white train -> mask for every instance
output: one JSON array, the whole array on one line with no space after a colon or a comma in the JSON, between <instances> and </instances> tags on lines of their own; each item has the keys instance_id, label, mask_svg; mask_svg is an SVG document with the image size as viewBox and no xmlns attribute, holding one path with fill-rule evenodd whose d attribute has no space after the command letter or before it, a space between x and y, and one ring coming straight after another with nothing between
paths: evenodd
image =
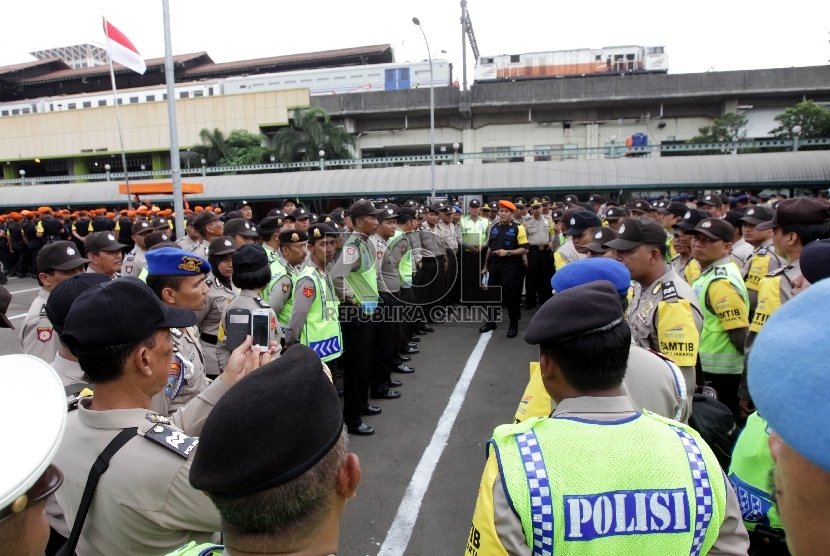
<instances>
[{"instance_id":1,"label":"white train","mask_svg":"<svg viewBox=\"0 0 830 556\"><path fill-rule=\"evenodd\" d=\"M596 49L581 49L539 52L515 55L481 56L475 67L475 81L479 82L555 78L571 76L657 72L668 72L668 57L663 46L615 46Z\"/></svg>"},{"instance_id":2,"label":"white train","mask_svg":"<svg viewBox=\"0 0 830 556\"><path fill-rule=\"evenodd\" d=\"M412 63L378 64L304 70L243 76L221 79L175 84L176 97L180 99L218 95L303 88L308 88L312 96L387 90L398 90L430 86L429 61ZM37 113L93 108L113 105L112 91L101 92L40 98L0 103L0 117ZM167 100L166 85L119 90L117 96L119 104L128 104L163 101ZM452 65L446 60L434 60L433 65L434 87L450 86L452 82Z\"/></svg>"}]
</instances>

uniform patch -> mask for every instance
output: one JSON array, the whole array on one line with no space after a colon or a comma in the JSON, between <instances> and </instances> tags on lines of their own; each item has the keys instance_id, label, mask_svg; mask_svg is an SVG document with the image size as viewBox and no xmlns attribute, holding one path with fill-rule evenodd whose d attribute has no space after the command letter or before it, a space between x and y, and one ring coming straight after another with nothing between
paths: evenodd
<instances>
[{"instance_id":1,"label":"uniform patch","mask_svg":"<svg viewBox=\"0 0 830 556\"><path fill-rule=\"evenodd\" d=\"M125 269L125 273L127 274L131 274L133 271L133 266L126 266Z\"/></svg>"},{"instance_id":2,"label":"uniform patch","mask_svg":"<svg viewBox=\"0 0 830 556\"><path fill-rule=\"evenodd\" d=\"M645 319L649 317L654 306L653 302L649 301L643 305L643 306L640 311L640 316Z\"/></svg>"},{"instance_id":3,"label":"uniform patch","mask_svg":"<svg viewBox=\"0 0 830 556\"><path fill-rule=\"evenodd\" d=\"M192 438L184 434L184 433L164 424L158 424L144 434L144 438L152 441L186 459L190 457L199 442L199 438Z\"/></svg>"},{"instance_id":4,"label":"uniform patch","mask_svg":"<svg viewBox=\"0 0 830 556\"><path fill-rule=\"evenodd\" d=\"M303 295L310 298L314 295L314 288L309 286L307 286L303 288Z\"/></svg>"},{"instance_id":5,"label":"uniform patch","mask_svg":"<svg viewBox=\"0 0 830 556\"><path fill-rule=\"evenodd\" d=\"M53 329L49 327L38 327L37 332L38 340L43 343L47 343L52 339L53 333Z\"/></svg>"},{"instance_id":6,"label":"uniform patch","mask_svg":"<svg viewBox=\"0 0 830 556\"><path fill-rule=\"evenodd\" d=\"M668 281L661 285L663 299L666 301L673 302L678 299L677 291L672 281Z\"/></svg>"},{"instance_id":7,"label":"uniform patch","mask_svg":"<svg viewBox=\"0 0 830 556\"><path fill-rule=\"evenodd\" d=\"M283 293L288 293L290 289L290 284L286 283L283 283L282 285L282 289Z\"/></svg>"},{"instance_id":8,"label":"uniform patch","mask_svg":"<svg viewBox=\"0 0 830 556\"><path fill-rule=\"evenodd\" d=\"M715 275L718 276L725 276L729 275L725 267L720 266L715 269Z\"/></svg>"}]
</instances>

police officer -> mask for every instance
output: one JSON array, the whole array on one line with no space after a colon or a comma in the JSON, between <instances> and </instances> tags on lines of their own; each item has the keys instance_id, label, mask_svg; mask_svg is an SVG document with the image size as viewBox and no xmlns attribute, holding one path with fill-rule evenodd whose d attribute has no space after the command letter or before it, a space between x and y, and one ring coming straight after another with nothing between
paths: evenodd
<instances>
[{"instance_id":1,"label":"police officer","mask_svg":"<svg viewBox=\"0 0 830 556\"><path fill-rule=\"evenodd\" d=\"M635 345L662 353L680 367L686 380L688 401L690 409L696 384L696 366L700 343L700 333L704 323L703 313L694 292L665 261L666 245L664 240L665 232L661 225L651 218L644 217L625 220L616 239L605 245L617 250L617 259L627 267L633 280L638 286L627 313L627 319Z\"/></svg>"},{"instance_id":2,"label":"police officer","mask_svg":"<svg viewBox=\"0 0 830 556\"><path fill-rule=\"evenodd\" d=\"M122 252L126 255L134 246L134 242L132 239L132 224L134 223L135 211L131 210L122 210L119 217L116 222L114 231L119 242L125 245L125 247Z\"/></svg>"},{"instance_id":3,"label":"police officer","mask_svg":"<svg viewBox=\"0 0 830 556\"><path fill-rule=\"evenodd\" d=\"M204 310L206 306L208 288L206 278L211 269L208 261L193 253L174 246L148 250L147 255L147 284L164 304L171 307L180 307L196 312ZM185 381L170 407L175 410L189 402L207 387L209 382L206 376L206 360L199 338L198 330L193 326L185 328L171 328L171 335L173 342L173 357L171 361L171 376L184 372Z\"/></svg>"},{"instance_id":4,"label":"police officer","mask_svg":"<svg viewBox=\"0 0 830 556\"><path fill-rule=\"evenodd\" d=\"M481 271L483 264L483 255L482 250L486 243L488 235L489 220L481 215L482 208L479 199L472 199L469 203L469 214L462 217L459 222L461 231L460 268L460 301L467 303L481 301L480 289Z\"/></svg>"},{"instance_id":5,"label":"police officer","mask_svg":"<svg viewBox=\"0 0 830 556\"><path fill-rule=\"evenodd\" d=\"M773 229L758 230L757 226L762 223L772 221L775 212L771 207L764 205L749 207L741 218L744 238L754 249L742 267L741 272L747 285L750 304L750 314L754 314L758 301L758 292L761 281L767 274L786 264L785 260L778 256L775 252L772 239Z\"/></svg>"},{"instance_id":6,"label":"police officer","mask_svg":"<svg viewBox=\"0 0 830 556\"><path fill-rule=\"evenodd\" d=\"M230 548L210 543L200 544L193 541L170 556L206 556L232 553L289 554L334 554L338 552L339 521L348 499L354 497L360 478L360 468L357 456L347 453L347 435L344 431L338 396L324 367L313 351L303 346L294 346L279 360L268 365L232 390L225 400L220 400L205 426L190 474L192 488L206 492L222 517L224 541ZM228 454L238 455L239 466L230 473L224 460ZM248 407L251 411L239 412L240 405Z\"/></svg>"},{"instance_id":7,"label":"police officer","mask_svg":"<svg viewBox=\"0 0 830 556\"><path fill-rule=\"evenodd\" d=\"M88 235L84 244L86 248L87 256L90 262L87 268L87 272L95 272L104 274L113 279L120 277L119 271L122 265L122 250L126 245L119 243L113 232L93 232Z\"/></svg>"},{"instance_id":8,"label":"police officer","mask_svg":"<svg viewBox=\"0 0 830 556\"><path fill-rule=\"evenodd\" d=\"M443 305L447 307L457 303L460 289L458 269L458 254L461 237L460 227L453 222L453 207L438 202L439 214L439 220L436 225L437 232L443 241L446 251L446 259L448 263L447 271L442 274Z\"/></svg>"},{"instance_id":9,"label":"police officer","mask_svg":"<svg viewBox=\"0 0 830 556\"><path fill-rule=\"evenodd\" d=\"M311 215L305 208L299 207L292 211L291 215L294 220L294 228L300 231L306 232L311 224Z\"/></svg>"},{"instance_id":10,"label":"police officer","mask_svg":"<svg viewBox=\"0 0 830 556\"><path fill-rule=\"evenodd\" d=\"M698 208L710 212L714 218L722 218L726 211L724 210L723 201L719 195L715 194L707 194L698 200L697 204Z\"/></svg>"},{"instance_id":11,"label":"police officer","mask_svg":"<svg viewBox=\"0 0 830 556\"><path fill-rule=\"evenodd\" d=\"M132 236L135 246L124 258L121 269L121 276L129 276L138 277L146 265L145 253L146 251L144 240L147 236L155 231L148 220L139 220L132 225Z\"/></svg>"},{"instance_id":12,"label":"police officer","mask_svg":"<svg viewBox=\"0 0 830 556\"><path fill-rule=\"evenodd\" d=\"M48 207L39 207L38 212L42 215L36 226L36 235L45 245L62 239L63 231L63 226L61 222L53 216L52 208Z\"/></svg>"},{"instance_id":13,"label":"police officer","mask_svg":"<svg viewBox=\"0 0 830 556\"><path fill-rule=\"evenodd\" d=\"M233 268L232 263L232 255L236 249L233 239L229 237L222 237L211 240L208 249L209 253L208 260L212 269L205 282L208 288L207 298L204 309L197 311L197 325L200 332L199 337L205 358L205 371L208 378L215 379L220 373L216 352L219 325L222 317L229 304L237 296L237 291L231 280Z\"/></svg>"},{"instance_id":14,"label":"police officer","mask_svg":"<svg viewBox=\"0 0 830 556\"><path fill-rule=\"evenodd\" d=\"M558 406L550 416L496 428L487 446L488 457L467 542L467 552L482 554L603 553L613 554L685 554L699 546L701 553L746 554L748 541L735 494L728 486L714 453L693 429L649 412L638 413L621 391L631 340L617 289L608 281L596 281L557 293L533 318L524 336L528 343L540 346L540 368L544 387Z\"/></svg>"},{"instance_id":15,"label":"police officer","mask_svg":"<svg viewBox=\"0 0 830 556\"><path fill-rule=\"evenodd\" d=\"M551 295L549 285L553 272L553 256L551 250L551 243L554 235L552 219L542 214L542 203L540 199L536 198L531 200L529 217L524 220L529 246L529 251L527 255L528 265L526 284L526 297L525 310L536 308L538 299L539 306L544 304Z\"/></svg>"},{"instance_id":16,"label":"police officer","mask_svg":"<svg viewBox=\"0 0 830 556\"><path fill-rule=\"evenodd\" d=\"M307 259L308 237L306 233L298 230L287 230L279 233L278 240L280 245L278 258L270 263L271 277L268 285L260 295L271 307L277 315L283 336L285 335L292 311L294 280L299 274Z\"/></svg>"},{"instance_id":17,"label":"police officer","mask_svg":"<svg viewBox=\"0 0 830 556\"><path fill-rule=\"evenodd\" d=\"M43 245L43 241L38 235L37 228L40 214L37 212L24 211L25 219L22 224L22 229L23 239L27 246L27 256L26 265L27 271L33 275L38 275L37 262L37 254Z\"/></svg>"},{"instance_id":18,"label":"police officer","mask_svg":"<svg viewBox=\"0 0 830 556\"><path fill-rule=\"evenodd\" d=\"M227 307L220 322L216 350L217 358L220 370L224 371L232 352L227 345L227 332L229 328L229 311L233 309L244 309L250 311L264 309L269 310L269 322L271 339L279 345L281 337L281 330L277 323L277 315L267 302L261 298L260 292L266 288L271 278L267 255L261 245L247 244L239 248L232 254L233 273L231 278L233 283L239 290L236 296ZM280 356L278 351L275 358Z\"/></svg>"},{"instance_id":19,"label":"police officer","mask_svg":"<svg viewBox=\"0 0 830 556\"><path fill-rule=\"evenodd\" d=\"M192 222L193 226L199 234L203 241L203 246L206 248L212 240L218 237L223 237L223 233L224 223L216 213L211 210L206 209L199 212L193 217ZM202 253L197 251L200 256ZM206 252L203 256L207 256Z\"/></svg>"},{"instance_id":20,"label":"police officer","mask_svg":"<svg viewBox=\"0 0 830 556\"><path fill-rule=\"evenodd\" d=\"M500 200L498 213L499 223L491 228L488 240L488 247L482 274L489 274L488 287L501 287L501 297L500 304L507 307L509 322L507 338L514 338L518 333L518 322L521 317L521 301L523 270L521 257L528 252L528 243L524 227L515 223L513 218L515 206L511 201ZM497 329L495 321L489 321L478 330L482 333Z\"/></svg>"},{"instance_id":21,"label":"police officer","mask_svg":"<svg viewBox=\"0 0 830 556\"><path fill-rule=\"evenodd\" d=\"M754 249L752 245L747 242L744 238L742 229L743 223L742 218L745 212L736 210L730 210L724 215L723 219L732 224L735 230L730 256L740 270L746 265L748 260L752 255Z\"/></svg>"},{"instance_id":22,"label":"police officer","mask_svg":"<svg viewBox=\"0 0 830 556\"><path fill-rule=\"evenodd\" d=\"M438 223L442 206L436 204L426 206L425 220L419 231L421 250L421 265L419 269L421 287L419 289L420 294L418 300L427 312L426 316L429 323L434 324L442 319L442 311L436 310L437 306L447 293L444 287L444 278L449 270L449 263L447 257L447 247L439 232Z\"/></svg>"},{"instance_id":23,"label":"police officer","mask_svg":"<svg viewBox=\"0 0 830 556\"><path fill-rule=\"evenodd\" d=\"M271 214L262 220L258 226L258 231L262 246L266 251L270 264L279 258L279 250L280 244L278 235L286 223L281 212L277 214Z\"/></svg>"},{"instance_id":24,"label":"police officer","mask_svg":"<svg viewBox=\"0 0 830 556\"><path fill-rule=\"evenodd\" d=\"M621 386L622 394L628 397L636 411L646 409L664 417L684 423L688 422L690 404L687 400L687 389L685 379L680 369L666 357L647 349L634 345L630 349L625 377ZM605 279L613 284L622 301L624 312L627 307L631 275L625 265L616 260L599 258L590 258L568 265L555 275L551 282L552 289L558 293L580 285ZM547 417L555 407L543 384L538 362L531 362L531 379L517 410L514 422L521 422L533 417Z\"/></svg>"},{"instance_id":25,"label":"police officer","mask_svg":"<svg viewBox=\"0 0 830 556\"><path fill-rule=\"evenodd\" d=\"M704 316L704 324L700 336L700 349L699 356L704 378L718 393L718 399L739 417L738 394L744 360L744 345L749 327L749 304L746 286L738 268L729 256L734 232L733 226L721 218L708 218L701 221L693 230L694 238L692 243L693 255L702 268L701 275L691 284Z\"/></svg>"},{"instance_id":26,"label":"police officer","mask_svg":"<svg viewBox=\"0 0 830 556\"><path fill-rule=\"evenodd\" d=\"M564 240L554 254L554 261L555 271L559 270L566 265L577 260L587 258L587 254L579 253L573 243L573 235L568 233L570 226L576 225L576 219L575 215L580 212L583 212L581 208L572 208L563 212L560 222L561 236ZM601 223L597 224L590 220L591 227L599 227Z\"/></svg>"},{"instance_id":27,"label":"police officer","mask_svg":"<svg viewBox=\"0 0 830 556\"><path fill-rule=\"evenodd\" d=\"M52 462L56 448L60 444L66 419L66 404L64 390L54 370L43 361L23 355L0 355L0 387L7 392L37 392L36 396L12 396L3 402L0 415L7 424L26 415L26 427L8 427L3 436L6 452L16 454L4 463L4 470L0 477L0 542L4 553L18 555L42 555L50 542L50 529L44 511L47 501L62 484L64 477L60 469Z\"/></svg>"},{"instance_id":28,"label":"police officer","mask_svg":"<svg viewBox=\"0 0 830 556\"><path fill-rule=\"evenodd\" d=\"M248 339L234 353L224 373L201 397L190 402L198 406L194 412L176 413L178 422L149 410L154 396L177 385L170 373L171 329L183 329L196 324L195 314L188 309L164 305L147 285L134 278L122 278L90 289L73 302L61 336L78 360L96 395L82 399L68 417L66 431L54 461L68 479L56 494L70 530L78 520L80 528L79 554L119 554L128 546L130 554L151 556L170 551L190 541L206 542L220 528L220 518L205 495L189 486L188 477L197 442L187 434L198 434L211 407L239 380L270 359L270 353L252 349ZM103 450L121 433L123 443L100 478L83 524L79 508L92 467ZM129 326L113 326L129 313Z\"/></svg>"},{"instance_id":29,"label":"police officer","mask_svg":"<svg viewBox=\"0 0 830 556\"><path fill-rule=\"evenodd\" d=\"M73 243L68 241L58 241L45 246L38 254L37 264L39 271L37 275L41 286L35 299L31 305L20 330L20 341L23 353L35 356L47 361L52 361L59 347L58 339L55 337L53 328L46 315L44 308L50 293L61 282L74 275L83 272L85 263L89 263L87 259L80 257Z\"/></svg>"},{"instance_id":30,"label":"police officer","mask_svg":"<svg viewBox=\"0 0 830 556\"><path fill-rule=\"evenodd\" d=\"M243 218L235 218L227 221L224 226L223 231L224 235L234 238L237 248L241 247L246 244L254 242L258 234L256 227L250 221Z\"/></svg>"},{"instance_id":31,"label":"police officer","mask_svg":"<svg viewBox=\"0 0 830 556\"><path fill-rule=\"evenodd\" d=\"M183 249L196 253L202 246L202 241L201 237L192 224L193 215L191 213L185 221L185 235L177 240L176 243Z\"/></svg>"},{"instance_id":32,"label":"police officer","mask_svg":"<svg viewBox=\"0 0 830 556\"><path fill-rule=\"evenodd\" d=\"M11 213L11 219L8 223L6 233L8 237L12 259L12 267L9 273L10 276L28 277L30 274L28 266L28 246L24 240L23 227L23 215L20 213Z\"/></svg>"}]
</instances>

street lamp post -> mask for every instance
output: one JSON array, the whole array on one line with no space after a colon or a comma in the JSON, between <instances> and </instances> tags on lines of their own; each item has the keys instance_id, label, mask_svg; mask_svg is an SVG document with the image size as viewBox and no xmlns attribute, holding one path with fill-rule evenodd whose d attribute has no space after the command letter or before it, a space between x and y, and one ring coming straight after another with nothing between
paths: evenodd
<instances>
[{"instance_id":1,"label":"street lamp post","mask_svg":"<svg viewBox=\"0 0 830 556\"><path fill-rule=\"evenodd\" d=\"M793 150L794 152L798 151L799 147L800 134L803 128L799 125L795 125L792 129L794 135L793 140Z\"/></svg>"},{"instance_id":2,"label":"street lamp post","mask_svg":"<svg viewBox=\"0 0 830 556\"><path fill-rule=\"evenodd\" d=\"M20 169L19 172L21 182L21 186L25 186L25 178L26 172L24 169Z\"/></svg>"},{"instance_id":3,"label":"street lamp post","mask_svg":"<svg viewBox=\"0 0 830 556\"><path fill-rule=\"evenodd\" d=\"M200 162L201 162L202 171L202 175L203 177L206 176L206 163L207 163L206 159L202 158Z\"/></svg>"},{"instance_id":4,"label":"street lamp post","mask_svg":"<svg viewBox=\"0 0 830 556\"><path fill-rule=\"evenodd\" d=\"M434 89L433 66L433 62L427 38L418 18L413 16L412 21L421 31L425 41L428 52L430 71L430 144L431 166L431 196L430 200L434 199L436 195L435 184L435 156L434 133Z\"/></svg>"},{"instance_id":5,"label":"street lamp post","mask_svg":"<svg viewBox=\"0 0 830 556\"><path fill-rule=\"evenodd\" d=\"M105 164L104 168L106 173L106 181L110 182L110 177L111 165L109 164Z\"/></svg>"},{"instance_id":6,"label":"street lamp post","mask_svg":"<svg viewBox=\"0 0 830 556\"><path fill-rule=\"evenodd\" d=\"M325 154L326 154L324 150L320 150L318 153L320 162L320 167L321 171L325 170Z\"/></svg>"}]
</instances>

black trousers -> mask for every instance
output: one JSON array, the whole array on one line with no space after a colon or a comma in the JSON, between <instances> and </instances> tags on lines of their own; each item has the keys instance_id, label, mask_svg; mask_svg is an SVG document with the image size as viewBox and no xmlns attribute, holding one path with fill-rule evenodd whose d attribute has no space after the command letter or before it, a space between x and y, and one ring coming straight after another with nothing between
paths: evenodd
<instances>
[{"instance_id":1,"label":"black trousers","mask_svg":"<svg viewBox=\"0 0 830 556\"><path fill-rule=\"evenodd\" d=\"M44 245L42 241L39 240L35 241L30 241L28 245L29 267L29 271L33 276L37 276L38 272L37 265L37 255Z\"/></svg>"},{"instance_id":2,"label":"black trousers","mask_svg":"<svg viewBox=\"0 0 830 556\"><path fill-rule=\"evenodd\" d=\"M422 323L406 318L402 318L397 324L397 335L393 362L395 365L400 364L399 355L407 346L416 331L420 329ZM411 288L402 288L398 294L399 303L403 308L415 306L415 298Z\"/></svg>"},{"instance_id":3,"label":"black trousers","mask_svg":"<svg viewBox=\"0 0 830 556\"><path fill-rule=\"evenodd\" d=\"M389 381L391 377L391 371L396 355L398 324L395 319L395 308L401 305L396 293L394 294L383 292L379 293L382 304L379 308L374 325L373 360L370 383L371 393L382 393L389 389Z\"/></svg>"},{"instance_id":4,"label":"black trousers","mask_svg":"<svg viewBox=\"0 0 830 556\"><path fill-rule=\"evenodd\" d=\"M24 274L29 274L29 256L27 244L21 242L13 245L14 252L13 255L15 261L14 272L19 275Z\"/></svg>"},{"instance_id":5,"label":"black trousers","mask_svg":"<svg viewBox=\"0 0 830 556\"><path fill-rule=\"evenodd\" d=\"M492 258L488 266L489 272L489 279L488 288L495 291L498 296L500 285L501 306L506 307L510 323L517 323L521 317L521 298L524 270L519 257L513 257L509 259L517 259L502 262Z\"/></svg>"},{"instance_id":6,"label":"black trousers","mask_svg":"<svg viewBox=\"0 0 830 556\"><path fill-rule=\"evenodd\" d=\"M434 322L431 316L434 308L440 304L446 293L444 288L443 257L439 258L433 257L423 257L422 264L418 274L421 276L419 290L421 298L419 302L423 308L426 314L428 322Z\"/></svg>"},{"instance_id":7,"label":"black trousers","mask_svg":"<svg viewBox=\"0 0 830 556\"><path fill-rule=\"evenodd\" d=\"M358 427L362 422L361 413L368 405L368 392L373 360L374 330L374 324L357 318L357 309L353 306L340 306L340 318L343 341L343 354L338 361L338 367L342 369L344 374L343 382L344 390L344 421L348 427Z\"/></svg>"},{"instance_id":8,"label":"black trousers","mask_svg":"<svg viewBox=\"0 0 830 556\"><path fill-rule=\"evenodd\" d=\"M448 307L459 302L460 296L460 279L458 254L449 249L446 252L448 263L448 271L444 276L446 296L443 300L442 306Z\"/></svg>"},{"instance_id":9,"label":"black trousers","mask_svg":"<svg viewBox=\"0 0 830 556\"><path fill-rule=\"evenodd\" d=\"M481 282L482 278L481 271L483 267L484 257L485 253L469 251L462 248L459 253L460 300L461 304L480 304L486 302L487 298L484 291L481 287Z\"/></svg>"},{"instance_id":10,"label":"black trousers","mask_svg":"<svg viewBox=\"0 0 830 556\"><path fill-rule=\"evenodd\" d=\"M531 307L537 304L542 305L552 296L550 281L553 275L553 260L551 252L546 246L543 250L536 246L531 246L527 255L528 259L528 263L527 276L525 284L526 290L526 304Z\"/></svg>"}]
</instances>

